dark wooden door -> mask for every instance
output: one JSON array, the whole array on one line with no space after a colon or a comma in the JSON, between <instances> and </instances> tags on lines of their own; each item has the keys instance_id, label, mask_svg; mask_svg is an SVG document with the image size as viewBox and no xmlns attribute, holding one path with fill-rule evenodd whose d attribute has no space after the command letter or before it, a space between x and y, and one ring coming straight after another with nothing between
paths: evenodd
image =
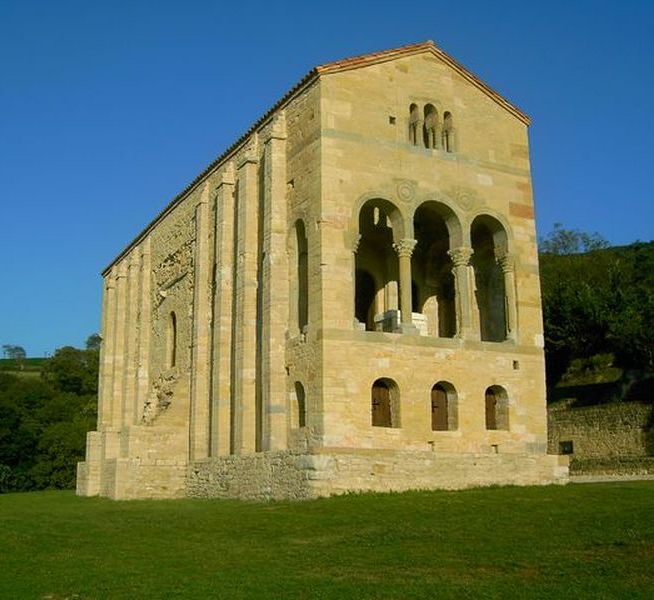
<instances>
[{"instance_id":1,"label":"dark wooden door","mask_svg":"<svg viewBox=\"0 0 654 600\"><path fill-rule=\"evenodd\" d=\"M386 385L382 384L375 384L372 388L372 426L391 427L390 391Z\"/></svg>"},{"instance_id":2,"label":"dark wooden door","mask_svg":"<svg viewBox=\"0 0 654 600\"><path fill-rule=\"evenodd\" d=\"M432 430L437 431L443 431L448 429L448 416L447 395L445 390L439 386L435 386L431 392L431 412Z\"/></svg>"}]
</instances>

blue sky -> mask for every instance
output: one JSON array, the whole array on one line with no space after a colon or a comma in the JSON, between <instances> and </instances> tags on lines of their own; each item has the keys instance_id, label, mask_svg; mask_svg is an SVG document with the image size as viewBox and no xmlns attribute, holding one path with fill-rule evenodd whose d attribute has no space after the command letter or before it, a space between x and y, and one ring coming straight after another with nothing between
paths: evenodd
<instances>
[{"instance_id":1,"label":"blue sky","mask_svg":"<svg viewBox=\"0 0 654 600\"><path fill-rule=\"evenodd\" d=\"M539 233L545 236L556 222L586 231L598 231L614 245L654 238L653 184L654 150L654 3L645 0L542 2L291 2L140 2L0 0L0 241L0 344L20 344L34 357L64 345L82 346L88 334L98 331L101 311L101 270L179 191L314 65L354 55L430 39L531 116L531 155Z\"/></svg>"}]
</instances>

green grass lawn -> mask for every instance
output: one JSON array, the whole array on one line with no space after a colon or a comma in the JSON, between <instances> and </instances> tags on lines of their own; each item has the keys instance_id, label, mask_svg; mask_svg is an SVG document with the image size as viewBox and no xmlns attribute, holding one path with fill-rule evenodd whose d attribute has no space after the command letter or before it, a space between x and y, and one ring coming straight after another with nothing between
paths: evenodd
<instances>
[{"instance_id":1,"label":"green grass lawn","mask_svg":"<svg viewBox=\"0 0 654 600\"><path fill-rule=\"evenodd\" d=\"M301 503L251 504L217 500L141 501L119 502L75 497L71 491L0 495L0 598L326 598L654 598L654 481L526 488L492 488L450 492L420 492L386 495L352 495Z\"/></svg>"}]
</instances>

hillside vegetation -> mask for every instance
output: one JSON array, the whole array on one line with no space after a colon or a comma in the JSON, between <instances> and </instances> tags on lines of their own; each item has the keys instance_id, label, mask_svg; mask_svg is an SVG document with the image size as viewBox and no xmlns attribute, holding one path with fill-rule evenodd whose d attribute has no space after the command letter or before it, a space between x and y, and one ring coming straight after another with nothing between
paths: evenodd
<instances>
[{"instance_id":1,"label":"hillside vegetation","mask_svg":"<svg viewBox=\"0 0 654 600\"><path fill-rule=\"evenodd\" d=\"M618 399L629 393L629 388L633 382L646 380L654 376L654 241L621 247L599 248L584 252L563 253L554 251L540 253L540 263L548 384L551 391L558 384L568 385L618 382L617 392L612 395ZM547 250L556 250L557 246L548 245L546 241L542 246Z\"/></svg>"}]
</instances>

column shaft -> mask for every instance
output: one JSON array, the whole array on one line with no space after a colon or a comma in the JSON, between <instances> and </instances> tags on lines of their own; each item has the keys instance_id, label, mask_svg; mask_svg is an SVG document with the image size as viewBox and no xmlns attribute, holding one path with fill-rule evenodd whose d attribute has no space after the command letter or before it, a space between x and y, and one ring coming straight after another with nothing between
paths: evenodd
<instances>
[{"instance_id":1,"label":"column shaft","mask_svg":"<svg viewBox=\"0 0 654 600\"><path fill-rule=\"evenodd\" d=\"M262 450L284 449L287 444L285 353L285 343L289 320L289 292L288 279L289 273L288 254L286 250L287 226L286 188L285 122L280 114L269 127L264 151L263 230L263 256L261 274L262 301L261 306L262 327L261 336L261 359L260 374L263 415Z\"/></svg>"},{"instance_id":2,"label":"column shaft","mask_svg":"<svg viewBox=\"0 0 654 600\"><path fill-rule=\"evenodd\" d=\"M237 218L237 236L235 282L235 306L233 328L233 444L232 451L237 454L253 452L257 449L257 437L260 416L257 410L256 363L257 349L257 301L258 279L257 259L258 249L258 175L256 149L251 147L243 156L238 169Z\"/></svg>"},{"instance_id":3,"label":"column shaft","mask_svg":"<svg viewBox=\"0 0 654 600\"><path fill-rule=\"evenodd\" d=\"M471 248L467 247L461 247L448 251L449 256L451 257L454 265L452 270L455 281L457 336L466 339L479 339L479 335L473 326L472 305L473 275L469 262L473 252Z\"/></svg>"},{"instance_id":4,"label":"column shaft","mask_svg":"<svg viewBox=\"0 0 654 600\"><path fill-rule=\"evenodd\" d=\"M195 215L194 276L194 291L192 321L192 339L190 395L191 400L189 456L191 460L205 458L209 455L209 433L210 425L209 390L210 310L210 302L209 289L211 272L210 257L209 222L209 188L207 183L202 193L200 203L196 206Z\"/></svg>"},{"instance_id":5,"label":"column shaft","mask_svg":"<svg viewBox=\"0 0 654 600\"><path fill-rule=\"evenodd\" d=\"M151 267L150 238L149 236L141 243L140 285L138 336L138 351L137 386L135 403L134 422L139 423L143 415L143 409L149 393L149 354L151 321Z\"/></svg>"},{"instance_id":6,"label":"column shaft","mask_svg":"<svg viewBox=\"0 0 654 600\"><path fill-rule=\"evenodd\" d=\"M231 416L232 318L234 253L234 176L231 162L222 173L215 200L215 248L214 253L215 261L212 356L211 456L229 454L231 445Z\"/></svg>"}]
</instances>

